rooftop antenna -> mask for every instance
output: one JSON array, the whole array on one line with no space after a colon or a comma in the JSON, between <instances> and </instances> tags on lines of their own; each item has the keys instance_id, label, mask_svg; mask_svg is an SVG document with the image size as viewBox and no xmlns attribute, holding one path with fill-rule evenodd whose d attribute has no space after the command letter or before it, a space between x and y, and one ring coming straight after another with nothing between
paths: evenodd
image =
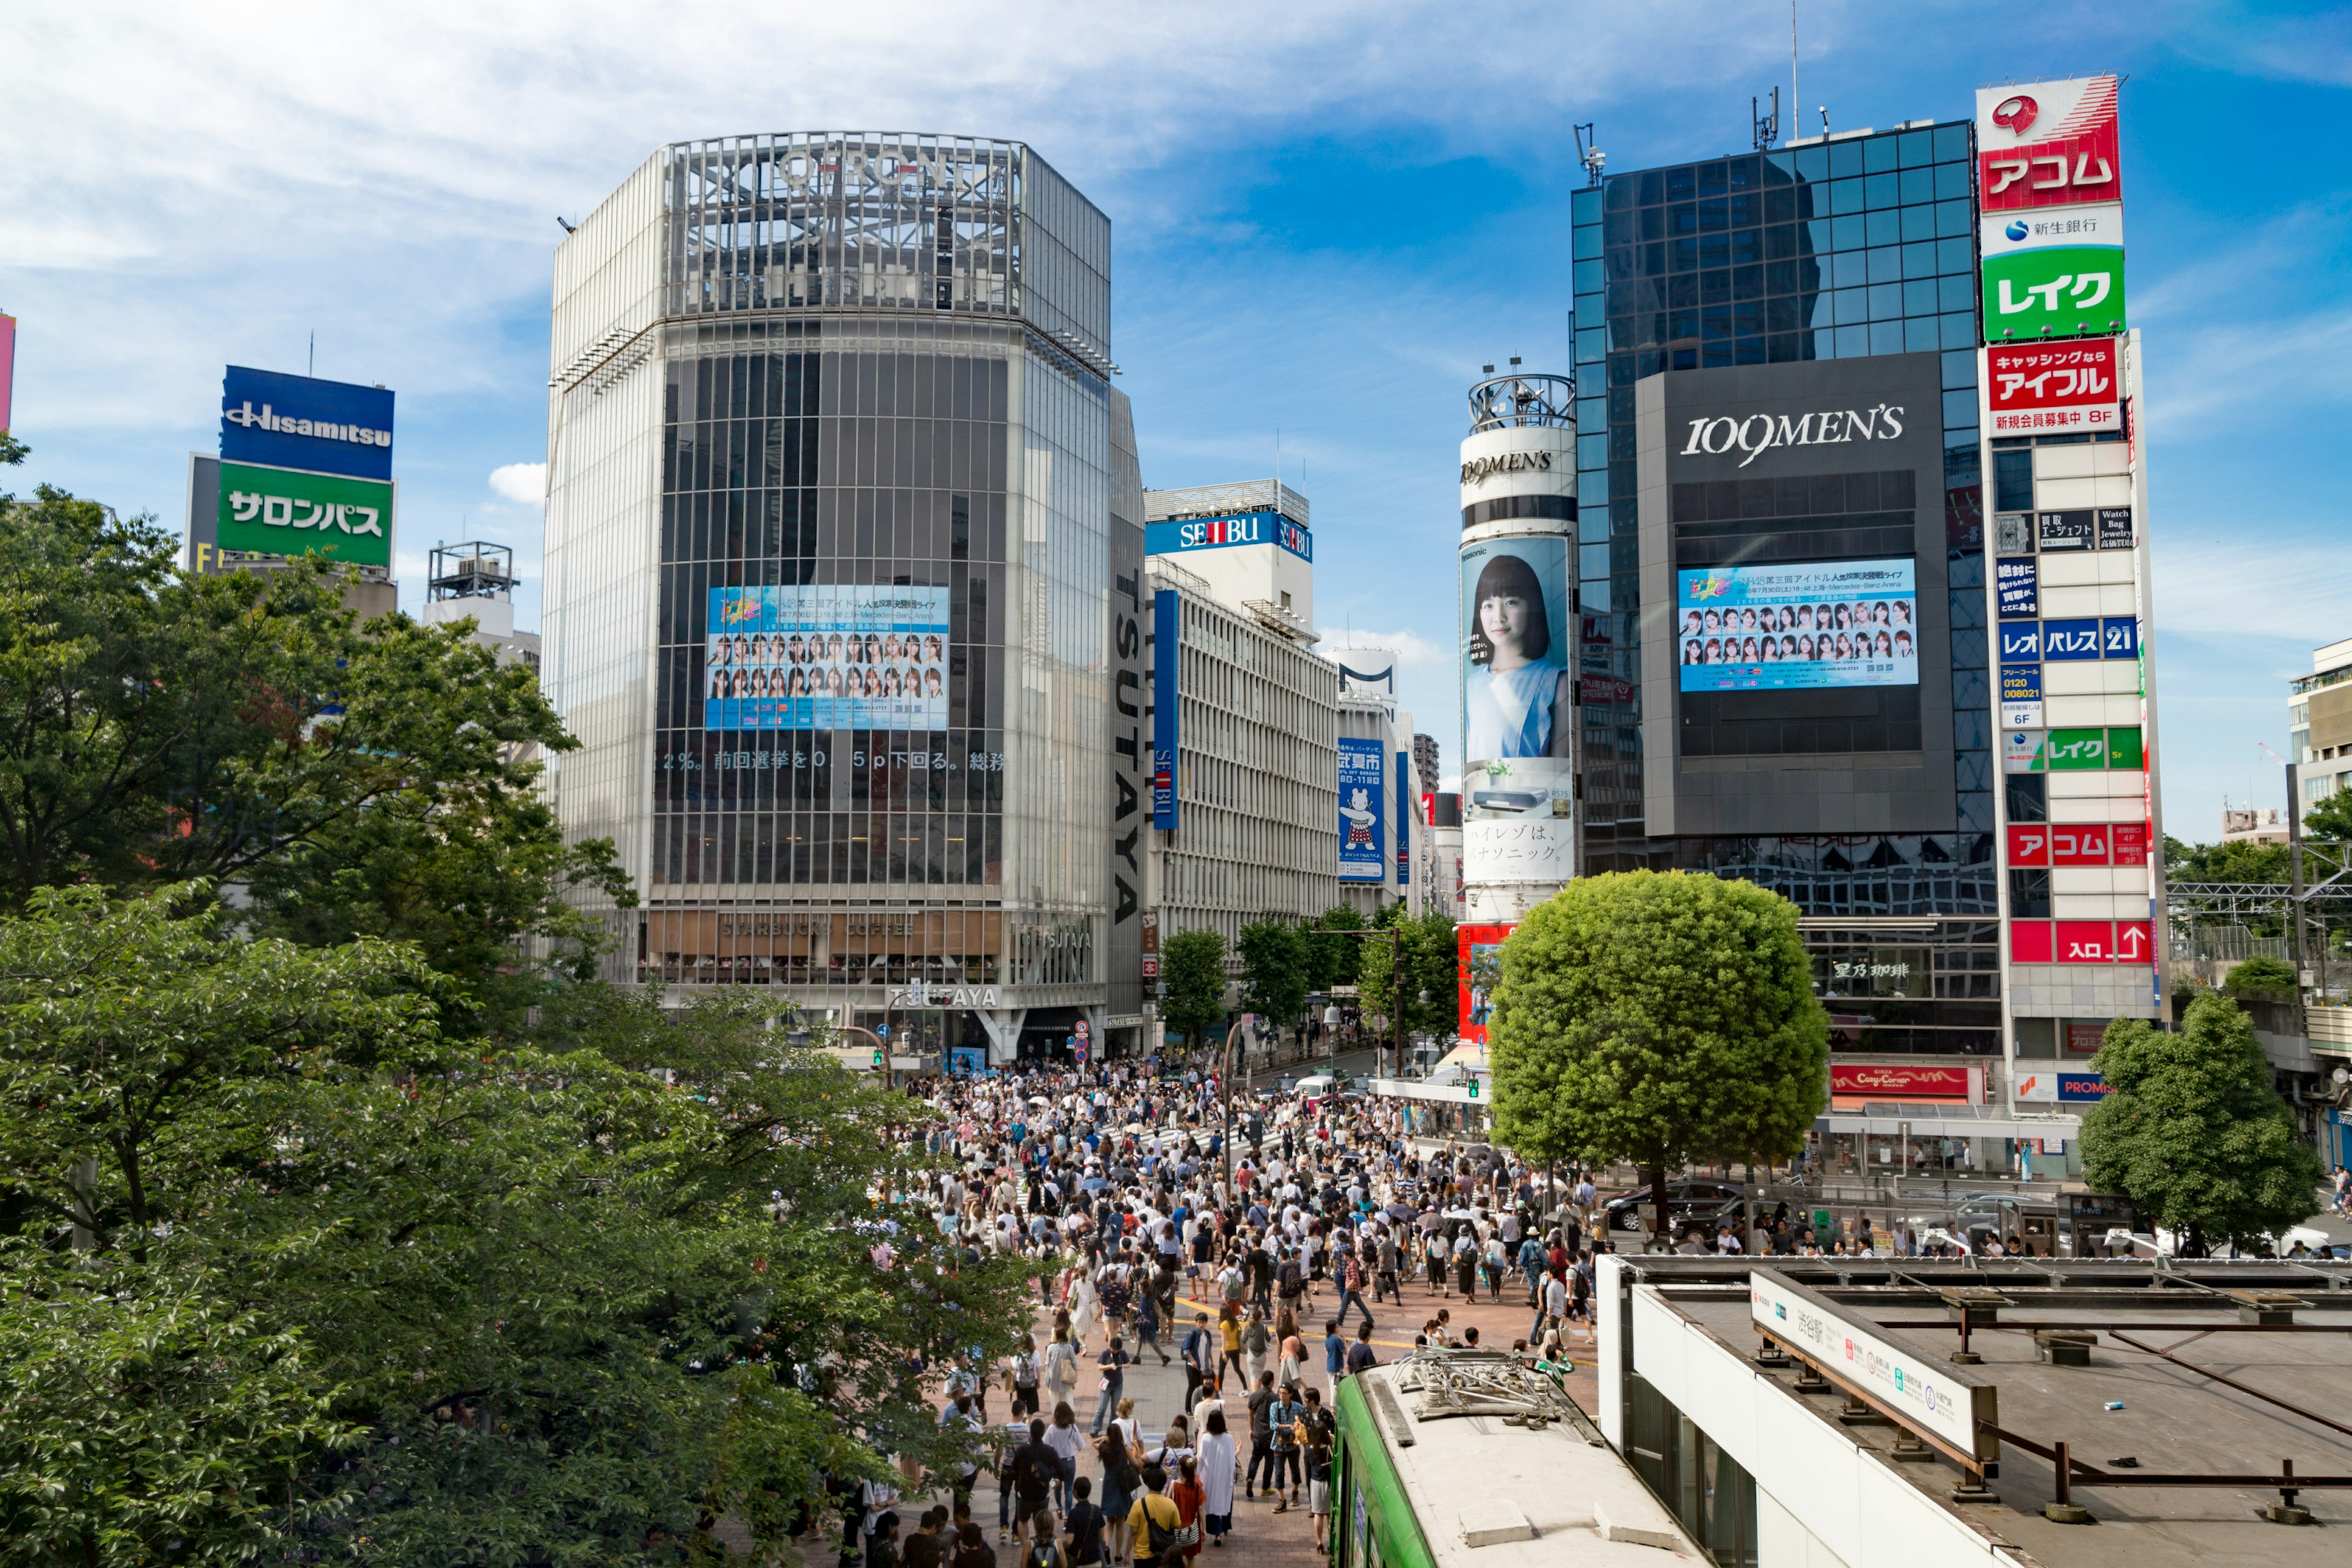
<instances>
[{"instance_id":1,"label":"rooftop antenna","mask_svg":"<svg viewBox=\"0 0 2352 1568\"><path fill-rule=\"evenodd\" d=\"M1797 126L1794 117L1801 114L1801 78L1799 69L1798 17L1797 0L1791 0L1790 11L1791 60L1791 91L1790 102L1792 118L1792 130Z\"/></svg>"},{"instance_id":2,"label":"rooftop antenna","mask_svg":"<svg viewBox=\"0 0 2352 1568\"><path fill-rule=\"evenodd\" d=\"M1821 118L1822 128L1822 135L1825 141L1830 135L1830 125L1825 105L1818 106L1818 112Z\"/></svg>"},{"instance_id":3,"label":"rooftop antenna","mask_svg":"<svg viewBox=\"0 0 2352 1568\"><path fill-rule=\"evenodd\" d=\"M1605 156L1597 146L1597 139L1593 134L1596 122L1586 122L1573 127L1579 153L1579 160L1588 174L1588 188L1599 186L1601 183Z\"/></svg>"},{"instance_id":4,"label":"rooftop antenna","mask_svg":"<svg viewBox=\"0 0 2352 1568\"><path fill-rule=\"evenodd\" d=\"M307 374L311 376L315 377L315 330L311 330L309 338L309 368Z\"/></svg>"},{"instance_id":5,"label":"rooftop antenna","mask_svg":"<svg viewBox=\"0 0 2352 1568\"><path fill-rule=\"evenodd\" d=\"M1759 113L1759 100L1751 94L1751 125L1754 146L1759 151L1769 149L1780 135L1780 108L1779 89L1775 86L1771 90L1772 110L1769 115Z\"/></svg>"}]
</instances>

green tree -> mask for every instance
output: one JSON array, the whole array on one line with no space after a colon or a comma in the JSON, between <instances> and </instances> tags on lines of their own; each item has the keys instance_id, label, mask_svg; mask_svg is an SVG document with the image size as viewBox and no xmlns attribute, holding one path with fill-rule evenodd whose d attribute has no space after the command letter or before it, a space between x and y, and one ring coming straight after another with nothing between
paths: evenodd
<instances>
[{"instance_id":1,"label":"green tree","mask_svg":"<svg viewBox=\"0 0 2352 1568\"><path fill-rule=\"evenodd\" d=\"M1343 903L1326 910L1313 923L1318 930L1309 932L1308 992L1328 994L1335 987L1355 984L1362 942L1356 938L1329 933L1361 931L1366 927L1360 912Z\"/></svg>"},{"instance_id":2,"label":"green tree","mask_svg":"<svg viewBox=\"0 0 2352 1568\"><path fill-rule=\"evenodd\" d=\"M37 888L88 880L131 890L202 878L248 889L250 929L319 945L370 935L415 942L436 969L465 981L477 1002L511 1018L542 992L519 959L524 939L541 939L577 970L598 938L562 895L583 883L623 903L633 901L606 842L567 845L539 791L534 749L559 752L573 744L525 667L504 665L455 626L424 626L395 614L362 626L341 605L341 580L318 557L282 572L187 577L174 569L175 542L144 519L119 520L97 504L44 487L27 502L0 495L0 909L21 908Z\"/></svg>"},{"instance_id":3,"label":"green tree","mask_svg":"<svg viewBox=\"0 0 2352 1568\"><path fill-rule=\"evenodd\" d=\"M2085 1174L2095 1187L2129 1196L2143 1215L2181 1236L2184 1252L2197 1257L2220 1241L2252 1246L2310 1216L2321 1172L2317 1155L2297 1131L2292 1111L2276 1092L2270 1066L2250 1019L2228 999L2206 994L2192 1002L2179 1032L2160 1032L2144 1019L2113 1021L2092 1061L2112 1091L2083 1118Z\"/></svg>"},{"instance_id":4,"label":"green tree","mask_svg":"<svg viewBox=\"0 0 2352 1568\"><path fill-rule=\"evenodd\" d=\"M2305 812L2303 827L2305 837L2336 843L2352 840L2352 790L2339 790ZM2285 852L2284 846L2277 847L2283 858Z\"/></svg>"},{"instance_id":5,"label":"green tree","mask_svg":"<svg viewBox=\"0 0 2352 1568\"><path fill-rule=\"evenodd\" d=\"M0 1540L69 1542L65 1561L147 1563L158 1531L182 1542L171 1560L226 1561L289 1545L380 1563L648 1563L677 1542L709 1558L718 1519L741 1520L762 1552L781 1547L824 1475L880 1474L885 1453L942 1467L967 1443L935 1422L924 1380L971 1351L1002 1351L1024 1320L1019 1265L987 1261L943 1238L918 1197L929 1160L908 1136L928 1110L785 1043L766 997L666 1006L660 995L584 985L558 992L542 1022L546 1044L501 1047L448 1034L412 951L371 942L313 950L233 934L197 889L116 903L80 889L37 895L22 918L0 921L0 1163L12 1238L0 1241L0 1338L13 1377L0 1408Z\"/></svg>"},{"instance_id":6,"label":"green tree","mask_svg":"<svg viewBox=\"0 0 2352 1568\"><path fill-rule=\"evenodd\" d=\"M0 466L20 465L29 454L30 447L5 431L0 431Z\"/></svg>"},{"instance_id":7,"label":"green tree","mask_svg":"<svg viewBox=\"0 0 2352 1568\"><path fill-rule=\"evenodd\" d=\"M2293 965L2283 960L2263 956L2255 956L2232 964L2224 981L2224 988L2231 996L2262 997L2282 995L2292 1001L2299 990L2300 979Z\"/></svg>"},{"instance_id":8,"label":"green tree","mask_svg":"<svg viewBox=\"0 0 2352 1568\"><path fill-rule=\"evenodd\" d=\"M1168 1025L1181 1033L1192 1045L1198 1046L1209 1029L1225 1016L1225 942L1221 933L1208 928L1181 931L1163 942L1161 951L1162 1015Z\"/></svg>"},{"instance_id":9,"label":"green tree","mask_svg":"<svg viewBox=\"0 0 2352 1568\"><path fill-rule=\"evenodd\" d=\"M1235 945L1242 965L1242 996L1244 1009L1264 1015L1275 1026L1288 1027L1297 1025L1308 992L1308 938L1295 922L1271 918L1242 926Z\"/></svg>"},{"instance_id":10,"label":"green tree","mask_svg":"<svg viewBox=\"0 0 2352 1568\"><path fill-rule=\"evenodd\" d=\"M1825 1101L1828 1017L1814 994L1793 904L1750 883L1694 874L1636 871L1579 879L1526 917L1504 946L1488 1032L1498 1136L1531 1160L1632 1160L1645 1173L1657 1207L1656 1232L1666 1232L1666 1173L1694 1160L1771 1157L1794 1152Z\"/></svg>"},{"instance_id":11,"label":"green tree","mask_svg":"<svg viewBox=\"0 0 2352 1568\"><path fill-rule=\"evenodd\" d=\"M2164 842L2166 872L2168 879L2186 881L2252 884L2285 884L2289 879L2289 849L2285 844L2249 840L2231 841L2212 845L2190 845L2168 836Z\"/></svg>"},{"instance_id":12,"label":"green tree","mask_svg":"<svg viewBox=\"0 0 2352 1568\"><path fill-rule=\"evenodd\" d=\"M1387 923L1391 937L1363 941L1358 982L1364 1012L1397 1020L1401 1041L1426 1032L1447 1043L1458 1033L1458 959L1454 922L1441 914L1413 918L1395 917ZM1391 995L1391 973L1402 1000Z\"/></svg>"}]
</instances>

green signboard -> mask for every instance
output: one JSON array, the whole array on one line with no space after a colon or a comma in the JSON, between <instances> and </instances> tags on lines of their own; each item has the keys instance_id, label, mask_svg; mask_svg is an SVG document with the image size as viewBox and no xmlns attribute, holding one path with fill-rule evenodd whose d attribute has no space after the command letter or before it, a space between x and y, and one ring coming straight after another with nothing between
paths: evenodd
<instances>
[{"instance_id":1,"label":"green signboard","mask_svg":"<svg viewBox=\"0 0 2352 1568\"><path fill-rule=\"evenodd\" d=\"M2043 749L2045 766L2050 771L2104 770L2106 766L2107 750L2105 731L2099 729L2057 729L2049 731Z\"/></svg>"},{"instance_id":2,"label":"green signboard","mask_svg":"<svg viewBox=\"0 0 2352 1568\"><path fill-rule=\"evenodd\" d=\"M2141 732L2137 727L2110 729L2107 732L2108 742L2108 767L2116 770L2139 770L2145 766Z\"/></svg>"},{"instance_id":3,"label":"green signboard","mask_svg":"<svg viewBox=\"0 0 2352 1568\"><path fill-rule=\"evenodd\" d=\"M220 466L217 546L223 550L289 557L316 552L355 565L390 567L394 489L391 482L224 461Z\"/></svg>"},{"instance_id":4,"label":"green signboard","mask_svg":"<svg viewBox=\"0 0 2352 1568\"><path fill-rule=\"evenodd\" d=\"M1995 342L2054 336L2121 333L2126 327L2124 253L2119 247L2059 247L2019 250L2009 255L1985 258L1982 264L1982 315L1987 340Z\"/></svg>"}]
</instances>

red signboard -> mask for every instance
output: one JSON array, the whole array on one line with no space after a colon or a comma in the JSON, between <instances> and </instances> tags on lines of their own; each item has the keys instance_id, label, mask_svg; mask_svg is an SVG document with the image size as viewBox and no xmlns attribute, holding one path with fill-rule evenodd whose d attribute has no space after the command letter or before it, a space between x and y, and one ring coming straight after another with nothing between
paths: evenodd
<instances>
[{"instance_id":1,"label":"red signboard","mask_svg":"<svg viewBox=\"0 0 2352 1568\"><path fill-rule=\"evenodd\" d=\"M2013 867L2042 867L2051 864L2050 830L2046 824L2011 824L2007 826L2007 864Z\"/></svg>"},{"instance_id":2,"label":"red signboard","mask_svg":"<svg viewBox=\"0 0 2352 1568\"><path fill-rule=\"evenodd\" d=\"M1855 1063L1832 1063L1831 1067L1831 1092L1833 1097L1874 1100L1890 1101L1969 1100L1969 1074L1966 1068L1893 1066Z\"/></svg>"},{"instance_id":3,"label":"red signboard","mask_svg":"<svg viewBox=\"0 0 2352 1568\"><path fill-rule=\"evenodd\" d=\"M1990 213L2122 200L2116 108L2118 78L2105 76L2037 83L2020 89L1979 89L1978 97L1980 210Z\"/></svg>"},{"instance_id":4,"label":"red signboard","mask_svg":"<svg viewBox=\"0 0 2352 1568\"><path fill-rule=\"evenodd\" d=\"M2120 430L2121 425L2119 339L2097 338L2058 342L1995 343L1988 346L1983 383L1989 418L1994 436Z\"/></svg>"},{"instance_id":5,"label":"red signboard","mask_svg":"<svg viewBox=\"0 0 2352 1568\"><path fill-rule=\"evenodd\" d=\"M2104 866L2109 863L2111 829L2104 824L2051 824L2048 828L2052 850L2051 863L2056 866Z\"/></svg>"},{"instance_id":6,"label":"red signboard","mask_svg":"<svg viewBox=\"0 0 2352 1568\"><path fill-rule=\"evenodd\" d=\"M2046 963L2053 962L2055 950L2053 925L2047 921L2011 921L2009 928L2011 953L2010 960L2012 963Z\"/></svg>"},{"instance_id":7,"label":"red signboard","mask_svg":"<svg viewBox=\"0 0 2352 1568\"><path fill-rule=\"evenodd\" d=\"M2153 958L2152 922L2147 921L2131 921L2116 922L2113 949L2115 961L2118 963L2151 963Z\"/></svg>"},{"instance_id":8,"label":"red signboard","mask_svg":"<svg viewBox=\"0 0 2352 1568\"><path fill-rule=\"evenodd\" d=\"M2150 843L2147 824L2142 823L2119 824L2113 826L2113 860L2116 866L2142 866L2147 862Z\"/></svg>"},{"instance_id":9,"label":"red signboard","mask_svg":"<svg viewBox=\"0 0 2352 1568\"><path fill-rule=\"evenodd\" d=\"M1481 1045L1486 1042L1493 982L1502 945L1516 927L1509 925L1463 925L1457 926L1458 1013L1460 1038Z\"/></svg>"},{"instance_id":10,"label":"red signboard","mask_svg":"<svg viewBox=\"0 0 2352 1568\"><path fill-rule=\"evenodd\" d=\"M16 321L14 317L0 312L0 434L6 434L11 427L11 395Z\"/></svg>"},{"instance_id":11,"label":"red signboard","mask_svg":"<svg viewBox=\"0 0 2352 1568\"><path fill-rule=\"evenodd\" d=\"M2103 963L2115 962L2114 924L2108 921L2061 921L2055 923L2056 963Z\"/></svg>"}]
</instances>

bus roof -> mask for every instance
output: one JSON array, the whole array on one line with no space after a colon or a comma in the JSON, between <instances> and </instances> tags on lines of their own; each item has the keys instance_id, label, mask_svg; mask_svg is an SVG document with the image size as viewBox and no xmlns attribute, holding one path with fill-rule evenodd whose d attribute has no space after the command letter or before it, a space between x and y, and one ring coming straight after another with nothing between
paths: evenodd
<instances>
[{"instance_id":1,"label":"bus roof","mask_svg":"<svg viewBox=\"0 0 2352 1568\"><path fill-rule=\"evenodd\" d=\"M1550 1407L1554 1416L1542 1426L1513 1425L1492 1391L1508 1386L1517 1359L1488 1352L1439 1352L1457 1375L1441 1382L1416 1372L1416 1356L1348 1379L1353 1439L1363 1440L1367 1426L1395 1471L1437 1568L1561 1568L1625 1564L1662 1568L1674 1552L1705 1562L1701 1552L1622 1458L1582 1418L1558 1419L1568 1400L1555 1386L1536 1408ZM1440 1414L1466 1405L1486 1414ZM1487 1392L1463 1397L1465 1381ZM1520 1377L1549 1384L1540 1373L1525 1370Z\"/></svg>"}]
</instances>

